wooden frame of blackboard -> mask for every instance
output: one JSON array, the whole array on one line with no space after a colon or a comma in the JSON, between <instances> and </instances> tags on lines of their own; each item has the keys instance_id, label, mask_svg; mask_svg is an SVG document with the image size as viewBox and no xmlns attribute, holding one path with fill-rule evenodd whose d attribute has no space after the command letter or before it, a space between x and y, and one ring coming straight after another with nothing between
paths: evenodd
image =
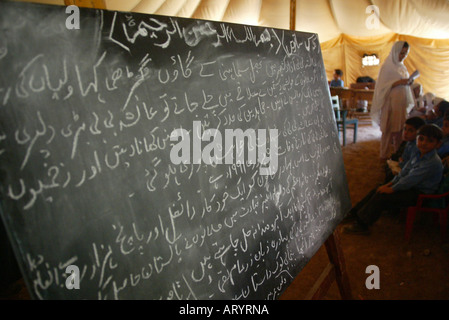
<instances>
[{"instance_id":1,"label":"wooden frame of blackboard","mask_svg":"<svg viewBox=\"0 0 449 320\"><path fill-rule=\"evenodd\" d=\"M342 299L347 300L352 300L352 293L346 269L345 259L342 251L338 229L336 229L332 235L327 239L324 245L325 247L330 261L306 296L305 300L317 300L321 299L325 296L332 284L336 281Z\"/></svg>"}]
</instances>

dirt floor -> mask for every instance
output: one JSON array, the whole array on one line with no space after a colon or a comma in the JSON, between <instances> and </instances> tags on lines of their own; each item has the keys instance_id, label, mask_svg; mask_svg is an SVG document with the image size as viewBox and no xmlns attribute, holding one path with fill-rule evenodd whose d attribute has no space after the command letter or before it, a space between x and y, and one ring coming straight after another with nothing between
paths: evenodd
<instances>
[{"instance_id":1,"label":"dirt floor","mask_svg":"<svg viewBox=\"0 0 449 320\"><path fill-rule=\"evenodd\" d=\"M439 228L430 216L418 215L410 243L406 243L404 238L405 226L405 213L384 215L373 227L370 236L348 235L340 232L340 238L353 298L359 300L449 300L449 242L442 243L439 232ZM358 132L358 139L356 144L352 144L352 132L349 132L348 144L342 148L351 200L354 206L367 193L384 179L383 163L379 161L378 156L380 132L371 126L360 126ZM329 262L326 251L323 246L311 260L281 297L281 300L293 300L304 299L311 288ZM29 296L23 280L18 281L0 295L2 299L26 300ZM380 289L367 289L365 283L370 274L366 273L366 268L371 265L378 266L380 273ZM334 283L323 299L330 300L337 300L341 298L337 285ZM337 233L342 228L338 226Z\"/></svg>"}]
</instances>

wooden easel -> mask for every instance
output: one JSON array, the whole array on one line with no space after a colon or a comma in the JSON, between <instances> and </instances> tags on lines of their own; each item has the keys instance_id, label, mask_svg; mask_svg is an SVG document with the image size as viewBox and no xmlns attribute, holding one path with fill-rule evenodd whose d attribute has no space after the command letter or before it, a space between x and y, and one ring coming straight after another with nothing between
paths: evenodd
<instances>
[{"instance_id":1,"label":"wooden easel","mask_svg":"<svg viewBox=\"0 0 449 320\"><path fill-rule=\"evenodd\" d=\"M322 298L327 292L334 281L336 281L338 286L341 297L345 300L352 300L352 295L346 270L344 258L342 250L341 250L339 234L337 228L330 237L326 240L325 245L330 262L323 271L318 279L306 296L306 300L317 300Z\"/></svg>"}]
</instances>

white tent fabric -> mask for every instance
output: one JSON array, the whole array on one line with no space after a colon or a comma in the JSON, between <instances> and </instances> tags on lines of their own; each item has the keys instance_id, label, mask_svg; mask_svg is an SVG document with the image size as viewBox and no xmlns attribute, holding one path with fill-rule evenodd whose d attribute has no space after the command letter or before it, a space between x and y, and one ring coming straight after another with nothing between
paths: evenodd
<instances>
[{"instance_id":1,"label":"white tent fabric","mask_svg":"<svg viewBox=\"0 0 449 320\"><path fill-rule=\"evenodd\" d=\"M394 33L432 39L449 39L449 1L445 0L315 0L296 0L296 31L310 31L318 34L321 42L328 41L342 34L365 37L376 36L381 34ZM82 6L91 6L91 4L103 4L105 9L176 16L247 24L289 29L290 5L291 0L125 0L80 1L48 0L24 0L28 2L34 2L63 5L67 3L73 3ZM372 12L372 5L377 6L380 20L379 28L368 28L366 23Z\"/></svg>"},{"instance_id":2,"label":"white tent fabric","mask_svg":"<svg viewBox=\"0 0 449 320\"><path fill-rule=\"evenodd\" d=\"M404 62L411 73L415 69L422 71L419 80L426 93L430 91L449 100L449 0L296 0L295 21L295 30L317 33L323 50L323 57L329 79L335 68L343 69L345 84L353 83L358 76L370 76L376 79L379 67L364 68L361 64L361 58L364 53L376 53L383 62L394 42L401 39L412 43L409 58ZM165 15L229 22L286 29L290 29L290 8L292 0L78 0L18 0L23 1L62 5L74 4L80 6L92 7L123 11Z\"/></svg>"}]
</instances>

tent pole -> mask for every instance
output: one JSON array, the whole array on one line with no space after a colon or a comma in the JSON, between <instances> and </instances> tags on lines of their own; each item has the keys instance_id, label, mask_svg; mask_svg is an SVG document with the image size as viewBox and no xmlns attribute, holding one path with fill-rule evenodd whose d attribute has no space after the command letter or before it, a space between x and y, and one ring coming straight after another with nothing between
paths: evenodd
<instances>
[{"instance_id":1,"label":"tent pole","mask_svg":"<svg viewBox=\"0 0 449 320\"><path fill-rule=\"evenodd\" d=\"M295 22L296 24L296 0L290 0L290 30L295 31L296 29Z\"/></svg>"}]
</instances>

